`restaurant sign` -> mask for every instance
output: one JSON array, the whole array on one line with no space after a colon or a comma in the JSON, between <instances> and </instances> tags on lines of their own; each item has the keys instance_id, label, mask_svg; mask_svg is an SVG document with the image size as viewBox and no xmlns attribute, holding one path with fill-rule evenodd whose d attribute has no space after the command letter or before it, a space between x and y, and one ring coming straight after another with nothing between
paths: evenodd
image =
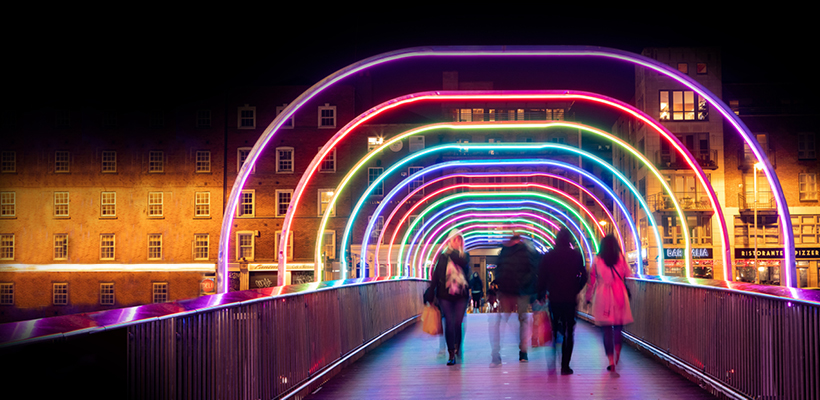
<instances>
[{"instance_id":1,"label":"restaurant sign","mask_svg":"<svg viewBox=\"0 0 820 400\"><path fill-rule=\"evenodd\" d=\"M691 248L691 257L694 259L711 259L713 256L712 248ZM664 259L684 259L685 249L683 248L664 248Z\"/></svg>"},{"instance_id":2,"label":"restaurant sign","mask_svg":"<svg viewBox=\"0 0 820 400\"><path fill-rule=\"evenodd\" d=\"M777 259L784 258L784 248L759 248L757 251L757 258L762 258ZM795 259L803 259L820 258L820 248L795 248ZM755 248L735 248L735 259L755 259Z\"/></svg>"}]
</instances>

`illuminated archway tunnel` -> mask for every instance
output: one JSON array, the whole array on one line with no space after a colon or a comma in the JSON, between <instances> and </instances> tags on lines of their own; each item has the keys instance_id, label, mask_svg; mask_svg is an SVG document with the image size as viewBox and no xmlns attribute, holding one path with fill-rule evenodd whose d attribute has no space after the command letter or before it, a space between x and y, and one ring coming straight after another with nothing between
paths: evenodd
<instances>
[{"instance_id":1,"label":"illuminated archway tunnel","mask_svg":"<svg viewBox=\"0 0 820 400\"><path fill-rule=\"evenodd\" d=\"M665 75L699 94L735 128L758 161L762 163L765 175L775 197L786 249L784 262L787 287L795 287L794 241L788 208L779 182L763 150L740 119L721 101L704 87L689 77L664 64L640 55L613 49L581 47L549 47L521 48L477 47L465 48L454 47L450 48L414 48L381 54L350 65L329 76L306 91L284 109L265 130L251 151L246 162L241 168L227 201L226 209L231 210L237 206L240 192L261 152L282 126L295 112L320 93L342 80L359 72L389 63L396 63L405 60L428 57L469 57L480 58L527 57L566 58L570 57L604 59L630 63ZM225 212L220 237L218 276L218 292L227 292L227 272L229 256L229 242L233 213ZM314 159L297 188L301 195L306 178L312 176L323 156L320 152ZM372 109L342 129L352 128L365 122L371 114L377 113L379 109ZM283 283L286 259L283 251L279 253L279 284ZM286 238L293 215L291 208L286 216L283 228L282 243L286 243ZM383 106L391 108L400 106L402 102L412 102L414 96L410 95ZM674 137L671 142L678 151L688 155L687 161L692 160L691 155ZM724 269L731 270L731 252L724 247ZM337 134L324 149L329 150L344 136ZM711 199L716 213L720 213L720 207L716 199ZM652 120L632 110L633 115ZM724 278L731 280L733 275L729 272ZM699 175L702 185L706 181ZM721 213L721 220L726 221ZM298 202L295 191L294 198Z\"/></svg>"}]
</instances>

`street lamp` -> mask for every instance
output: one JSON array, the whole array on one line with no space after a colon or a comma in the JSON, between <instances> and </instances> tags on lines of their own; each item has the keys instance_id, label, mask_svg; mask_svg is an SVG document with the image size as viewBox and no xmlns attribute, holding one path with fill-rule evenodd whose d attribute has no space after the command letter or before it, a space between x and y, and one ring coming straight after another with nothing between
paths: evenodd
<instances>
[{"instance_id":1,"label":"street lamp","mask_svg":"<svg viewBox=\"0 0 820 400\"><path fill-rule=\"evenodd\" d=\"M756 271L756 283L761 283L760 274L762 271L758 263L758 218L757 211L758 195L757 172L763 169L763 164L759 162L754 164L753 172L754 186L754 235L755 233L754 242L754 263Z\"/></svg>"}]
</instances>

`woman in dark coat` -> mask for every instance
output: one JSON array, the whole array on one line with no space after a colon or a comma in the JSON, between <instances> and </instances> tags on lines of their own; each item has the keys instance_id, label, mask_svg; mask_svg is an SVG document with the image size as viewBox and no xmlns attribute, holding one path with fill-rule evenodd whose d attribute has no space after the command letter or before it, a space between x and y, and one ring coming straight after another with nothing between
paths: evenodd
<instances>
[{"instance_id":1,"label":"woman in dark coat","mask_svg":"<svg viewBox=\"0 0 820 400\"><path fill-rule=\"evenodd\" d=\"M469 256L464 250L464 241L461 232L457 229L453 229L448 235L446 248L438 257L433 271L430 285L435 289L435 295L438 300L444 321L444 332L449 355L448 365L454 365L456 361L457 351L461 348L462 334L461 328L469 300L470 291L467 279L469 272Z\"/></svg>"}]
</instances>

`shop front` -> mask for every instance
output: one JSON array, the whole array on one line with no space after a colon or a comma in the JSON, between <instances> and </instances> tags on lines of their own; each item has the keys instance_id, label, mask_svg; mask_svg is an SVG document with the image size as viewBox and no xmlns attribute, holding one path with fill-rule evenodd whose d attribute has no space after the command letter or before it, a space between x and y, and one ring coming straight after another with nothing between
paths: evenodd
<instances>
[{"instance_id":1,"label":"shop front","mask_svg":"<svg viewBox=\"0 0 820 400\"><path fill-rule=\"evenodd\" d=\"M713 268L714 264L712 248L691 248L692 270L694 278L714 279ZM685 252L685 248L664 248L664 276L671 276L686 277Z\"/></svg>"},{"instance_id":2,"label":"shop front","mask_svg":"<svg viewBox=\"0 0 820 400\"><path fill-rule=\"evenodd\" d=\"M764 284L781 285L781 271L784 261L784 248L759 248L756 253L754 248L735 248L735 260L736 280L744 282L758 282ZM808 287L819 287L818 281L820 274L818 269L820 258L820 247L799 247L794 250L797 270L797 286L801 288Z\"/></svg>"}]
</instances>

